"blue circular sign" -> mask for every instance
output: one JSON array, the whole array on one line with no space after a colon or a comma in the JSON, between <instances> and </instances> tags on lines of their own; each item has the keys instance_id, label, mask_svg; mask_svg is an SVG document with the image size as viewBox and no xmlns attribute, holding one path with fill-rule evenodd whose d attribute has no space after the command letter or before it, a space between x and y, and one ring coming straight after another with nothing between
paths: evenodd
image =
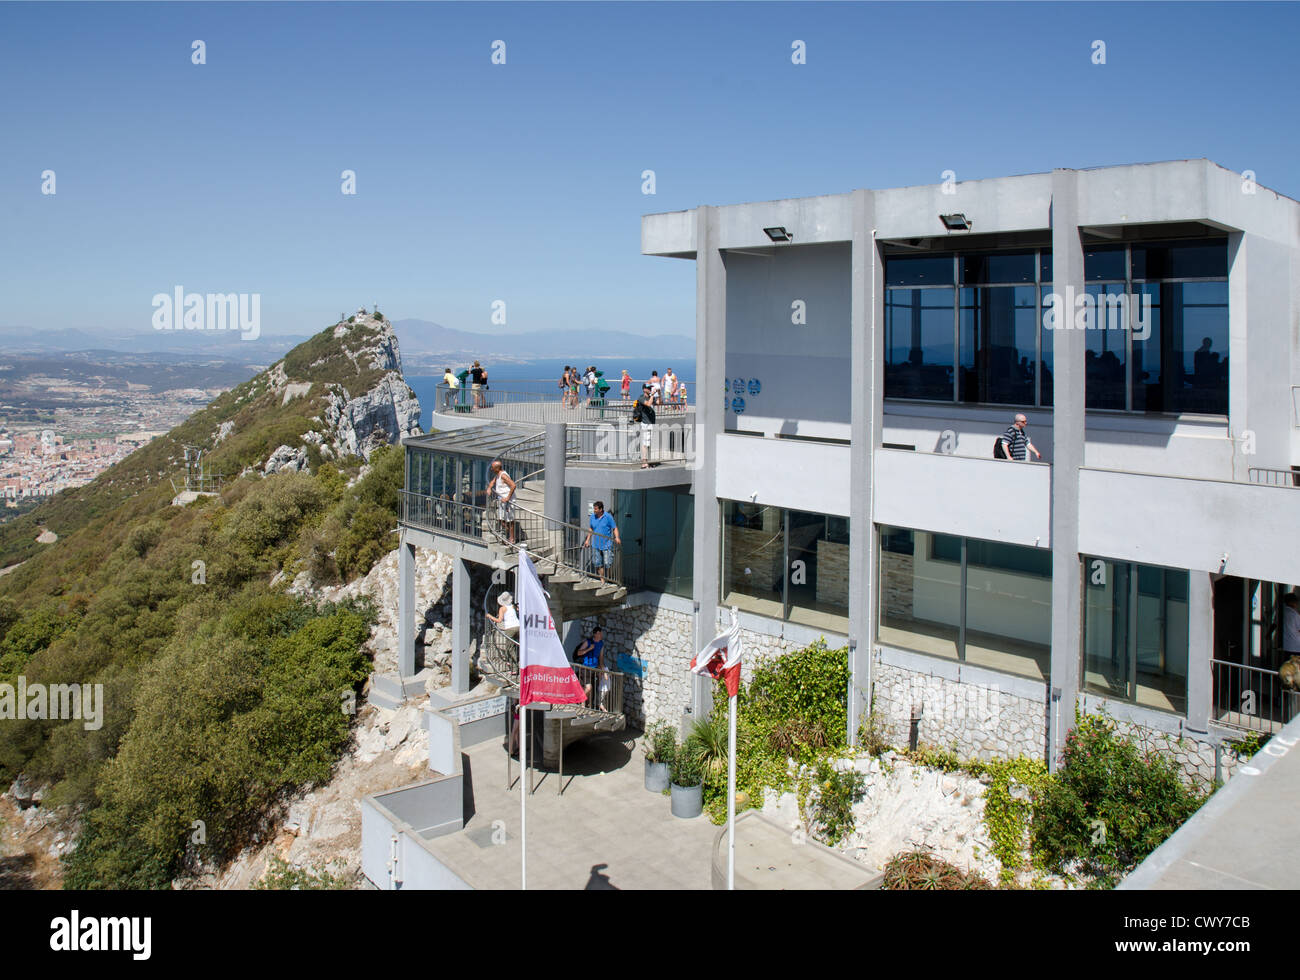
<instances>
[{"instance_id":1,"label":"blue circular sign","mask_svg":"<svg viewBox=\"0 0 1300 980\"><path fill-rule=\"evenodd\" d=\"M751 378L748 382L748 393L752 396L758 395L761 390L761 383L759 379L755 378Z\"/></svg>"},{"instance_id":2,"label":"blue circular sign","mask_svg":"<svg viewBox=\"0 0 1300 980\"><path fill-rule=\"evenodd\" d=\"M746 388L746 382L744 378L735 378L732 385L732 389L736 395L744 395Z\"/></svg>"},{"instance_id":3,"label":"blue circular sign","mask_svg":"<svg viewBox=\"0 0 1300 980\"><path fill-rule=\"evenodd\" d=\"M741 397L732 398L731 407L734 412L738 414L743 413L745 409L745 399Z\"/></svg>"}]
</instances>

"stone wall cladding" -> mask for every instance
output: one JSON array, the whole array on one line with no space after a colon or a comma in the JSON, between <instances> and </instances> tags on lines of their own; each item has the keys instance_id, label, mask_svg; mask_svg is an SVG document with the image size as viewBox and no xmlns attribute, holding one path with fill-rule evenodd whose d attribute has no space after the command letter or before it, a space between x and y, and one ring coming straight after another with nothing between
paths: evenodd
<instances>
[{"instance_id":1,"label":"stone wall cladding","mask_svg":"<svg viewBox=\"0 0 1300 980\"><path fill-rule=\"evenodd\" d=\"M1207 737L1198 739L1185 732L1181 736L1148 728L1134 723L1115 720L1116 730L1126 738L1138 745L1141 751L1156 751L1173 758L1189 785L1204 791L1212 787L1216 775L1215 754L1215 742ZM1243 764L1236 750L1226 742L1222 742L1220 750L1219 777L1225 784L1239 765Z\"/></svg>"},{"instance_id":2,"label":"stone wall cladding","mask_svg":"<svg viewBox=\"0 0 1300 980\"><path fill-rule=\"evenodd\" d=\"M925 745L944 750L955 750L960 757L985 760L1014 758L1022 755L1043 760L1046 756L1047 707L1044 701L1022 697L999 689L996 685L965 683L882 663L877 657L872 669L872 709L882 718L888 740L899 748L908 746L913 706L922 706L918 740Z\"/></svg>"},{"instance_id":3,"label":"stone wall cladding","mask_svg":"<svg viewBox=\"0 0 1300 980\"><path fill-rule=\"evenodd\" d=\"M624 607L582 622L583 636L598 622L604 628L606 648L611 654L634 654L643 664L643 678L626 675L624 689L624 710L630 722L642 727L656 721L666 721L676 726L691 700L689 665L694 652L693 615L647 604Z\"/></svg>"}]
</instances>

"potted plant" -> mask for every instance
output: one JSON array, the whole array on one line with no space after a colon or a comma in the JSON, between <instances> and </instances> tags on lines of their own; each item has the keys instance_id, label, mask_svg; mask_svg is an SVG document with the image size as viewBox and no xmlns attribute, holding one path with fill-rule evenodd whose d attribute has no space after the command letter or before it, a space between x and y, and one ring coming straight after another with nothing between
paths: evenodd
<instances>
[{"instance_id":1,"label":"potted plant","mask_svg":"<svg viewBox=\"0 0 1300 980\"><path fill-rule=\"evenodd\" d=\"M645 733L644 747L645 755L645 769L644 784L647 791L660 793L669 788L669 769L673 759L676 746L674 733L670 725L661 721L651 725Z\"/></svg>"},{"instance_id":2,"label":"potted plant","mask_svg":"<svg viewBox=\"0 0 1300 980\"><path fill-rule=\"evenodd\" d=\"M674 816L685 818L692 818L701 815L703 806L702 793L703 770L696 753L687 750L687 746L676 746L670 770L671 786L670 784L671 811Z\"/></svg>"}]
</instances>

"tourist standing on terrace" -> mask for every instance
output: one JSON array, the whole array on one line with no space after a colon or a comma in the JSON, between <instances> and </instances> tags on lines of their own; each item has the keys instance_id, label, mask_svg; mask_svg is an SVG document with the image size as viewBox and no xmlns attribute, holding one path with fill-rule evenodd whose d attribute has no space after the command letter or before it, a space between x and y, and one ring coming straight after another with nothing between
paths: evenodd
<instances>
[{"instance_id":1,"label":"tourist standing on terrace","mask_svg":"<svg viewBox=\"0 0 1300 980\"><path fill-rule=\"evenodd\" d=\"M606 569L612 567L614 544L621 546L619 532L613 516L605 512L603 502L598 500L594 502L592 515L589 519L589 531L583 543L584 548L590 546L592 550L592 565L599 570L602 585L605 584Z\"/></svg>"},{"instance_id":2,"label":"tourist standing on terrace","mask_svg":"<svg viewBox=\"0 0 1300 980\"><path fill-rule=\"evenodd\" d=\"M675 404L678 396L678 380L670 367L665 374L664 380L668 403Z\"/></svg>"},{"instance_id":3,"label":"tourist standing on terrace","mask_svg":"<svg viewBox=\"0 0 1300 980\"><path fill-rule=\"evenodd\" d=\"M510 545L516 544L516 526L514 512L514 498L516 490L516 483L504 470L500 460L494 460L491 465L492 478L489 482L487 489L489 498L494 492L498 499L498 516L507 531Z\"/></svg>"},{"instance_id":4,"label":"tourist standing on terrace","mask_svg":"<svg viewBox=\"0 0 1300 980\"><path fill-rule=\"evenodd\" d=\"M475 359L471 371L471 377L474 407L479 408L486 407L482 389L486 388L488 375L486 370L481 366L479 361Z\"/></svg>"},{"instance_id":5,"label":"tourist standing on terrace","mask_svg":"<svg viewBox=\"0 0 1300 980\"><path fill-rule=\"evenodd\" d=\"M648 468L650 464L648 458L656 418L654 409L651 405L652 398L650 384L645 384L642 390L642 395L633 408L631 419L632 423L639 423L641 431L641 453L642 459L641 468Z\"/></svg>"},{"instance_id":6,"label":"tourist standing on terrace","mask_svg":"<svg viewBox=\"0 0 1300 980\"><path fill-rule=\"evenodd\" d=\"M651 400L652 404L657 406L661 404L661 399L662 383L657 371L652 371L648 384L650 390Z\"/></svg>"},{"instance_id":7,"label":"tourist standing on terrace","mask_svg":"<svg viewBox=\"0 0 1300 980\"><path fill-rule=\"evenodd\" d=\"M628 400L630 393L631 379L627 369L622 369L621 388L622 400Z\"/></svg>"},{"instance_id":8,"label":"tourist standing on terrace","mask_svg":"<svg viewBox=\"0 0 1300 980\"><path fill-rule=\"evenodd\" d=\"M562 397L562 405L568 408L569 402L569 397L570 377L571 367L566 365L559 383Z\"/></svg>"}]
</instances>

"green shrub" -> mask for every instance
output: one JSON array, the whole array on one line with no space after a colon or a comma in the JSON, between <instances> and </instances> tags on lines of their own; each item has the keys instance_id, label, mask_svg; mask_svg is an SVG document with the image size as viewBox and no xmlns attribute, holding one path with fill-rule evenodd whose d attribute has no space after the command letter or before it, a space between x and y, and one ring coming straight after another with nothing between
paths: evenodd
<instances>
[{"instance_id":1,"label":"green shrub","mask_svg":"<svg viewBox=\"0 0 1300 980\"><path fill-rule=\"evenodd\" d=\"M1201 806L1206 796L1185 784L1173 759L1154 750L1143 752L1133 743L1117 734L1114 722L1103 715L1078 715L1075 729L1067 736L1062 765L1053 779L1045 783L1035 809L1032 839L1034 858L1050 871L1067 872L1073 867L1102 887L1112 887L1166 839Z\"/></svg>"},{"instance_id":2,"label":"green shrub","mask_svg":"<svg viewBox=\"0 0 1300 980\"><path fill-rule=\"evenodd\" d=\"M652 763L671 764L675 755L676 745L676 738L675 733L671 725L663 720L652 724L646 731L643 744L646 760Z\"/></svg>"},{"instance_id":3,"label":"green shrub","mask_svg":"<svg viewBox=\"0 0 1300 980\"><path fill-rule=\"evenodd\" d=\"M854 831L853 807L865 797L865 777L855 769L838 770L830 759L821 759L816 764L814 784L805 795L807 800L805 808L810 832L828 845L834 846Z\"/></svg>"},{"instance_id":4,"label":"green shrub","mask_svg":"<svg viewBox=\"0 0 1300 980\"><path fill-rule=\"evenodd\" d=\"M889 739L886 720L883 716L873 710L863 720L859 727L858 736L858 746L861 750L874 757L878 757L892 748Z\"/></svg>"},{"instance_id":5,"label":"green shrub","mask_svg":"<svg viewBox=\"0 0 1300 980\"><path fill-rule=\"evenodd\" d=\"M697 759L693 753L686 751L685 746L678 745L675 749L670 767L670 779L672 783L680 787L685 788L702 785L703 780L703 771Z\"/></svg>"},{"instance_id":6,"label":"green shrub","mask_svg":"<svg viewBox=\"0 0 1300 980\"><path fill-rule=\"evenodd\" d=\"M267 869L263 876L252 886L258 890L346 890L352 886L347 879L328 870L328 866L317 864L303 868L295 868L278 856L272 856Z\"/></svg>"}]
</instances>

